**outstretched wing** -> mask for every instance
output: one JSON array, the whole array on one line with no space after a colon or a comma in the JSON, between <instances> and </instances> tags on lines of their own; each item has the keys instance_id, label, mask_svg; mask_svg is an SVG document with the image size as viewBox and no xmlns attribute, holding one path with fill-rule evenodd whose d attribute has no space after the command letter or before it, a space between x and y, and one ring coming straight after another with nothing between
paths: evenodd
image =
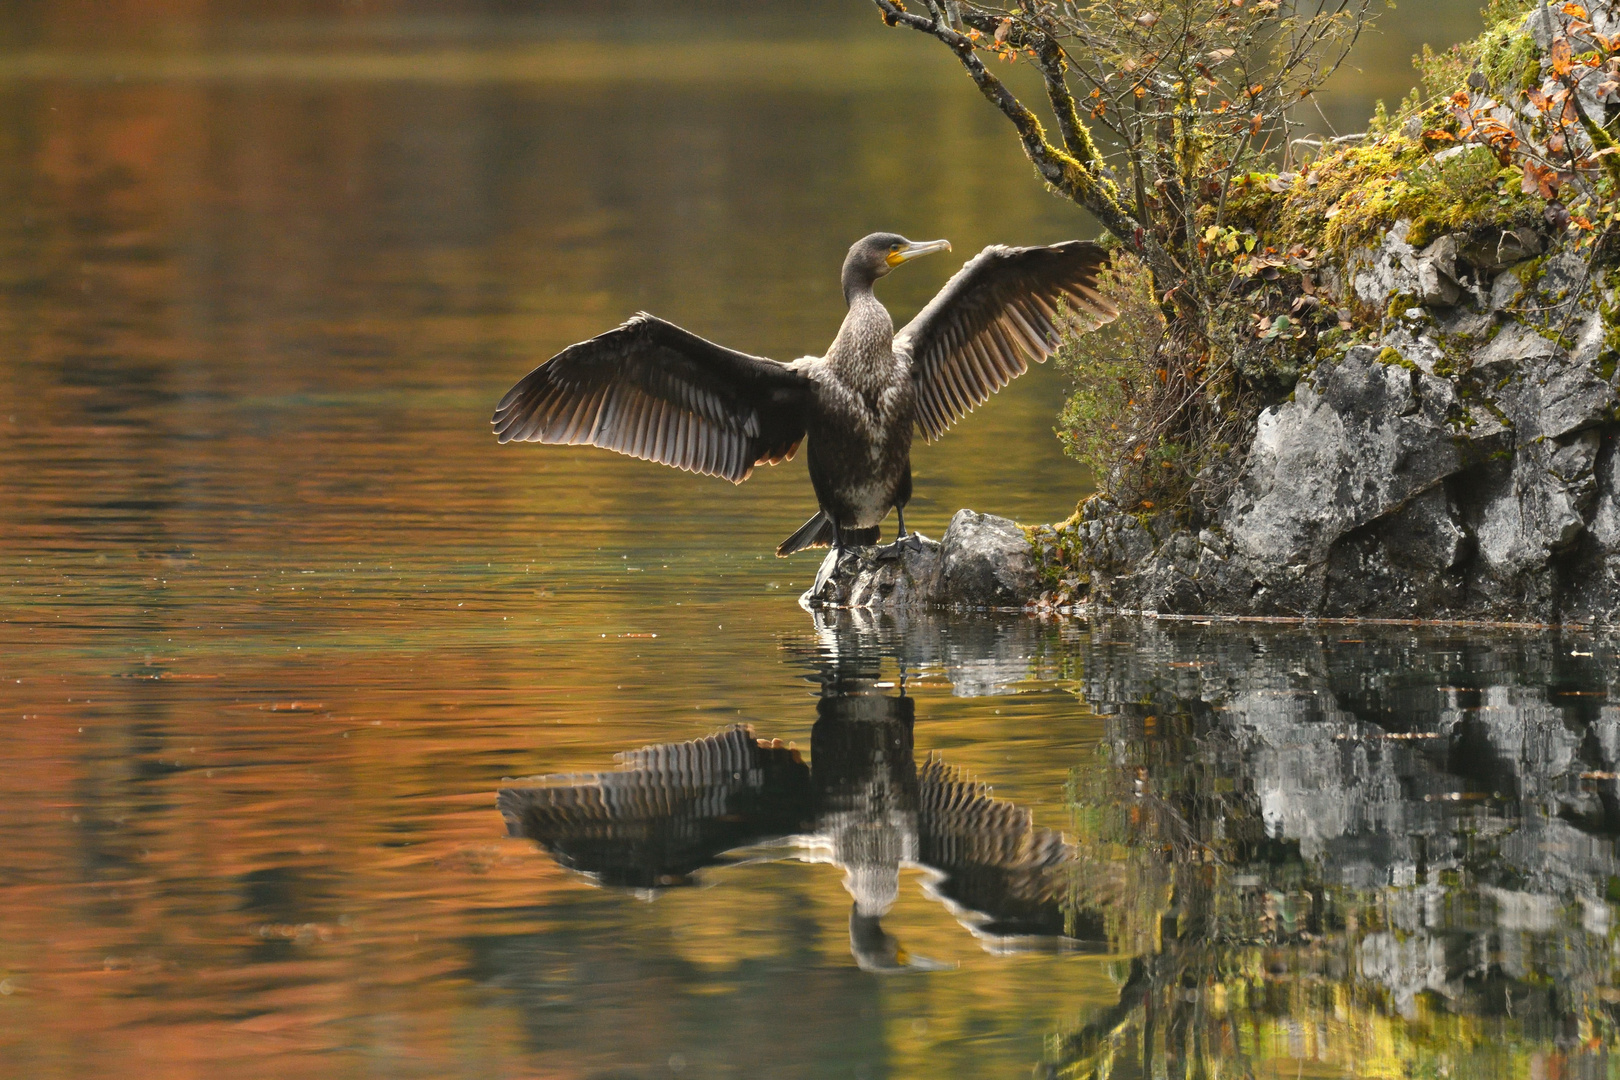
<instances>
[{"instance_id":1,"label":"outstretched wing","mask_svg":"<svg viewBox=\"0 0 1620 1080\"><path fill-rule=\"evenodd\" d=\"M918 400L918 426L929 441L939 438L951 425L1028 368L1026 356L1042 362L1055 351L1065 329L1091 330L1117 317L1117 310L1096 291L1097 276L1110 259L1107 251L1095 243L1073 241L1046 247L988 247L966 264L895 338L895 352L909 357Z\"/></svg>"},{"instance_id":2,"label":"outstretched wing","mask_svg":"<svg viewBox=\"0 0 1620 1080\"><path fill-rule=\"evenodd\" d=\"M803 406L810 391L810 379L789 365L727 349L644 312L613 330L567 348L526 375L498 403L492 421L498 440L591 445L740 483L757 465L791 458L804 436Z\"/></svg>"}]
</instances>

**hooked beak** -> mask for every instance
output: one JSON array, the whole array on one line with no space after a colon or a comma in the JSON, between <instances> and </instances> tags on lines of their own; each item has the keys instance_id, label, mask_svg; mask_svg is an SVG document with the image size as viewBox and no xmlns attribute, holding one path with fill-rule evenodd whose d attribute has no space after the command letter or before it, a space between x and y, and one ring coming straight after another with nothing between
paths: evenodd
<instances>
[{"instance_id":1,"label":"hooked beak","mask_svg":"<svg viewBox=\"0 0 1620 1080\"><path fill-rule=\"evenodd\" d=\"M921 242L913 242L897 251L889 253L886 257L886 262L891 268L917 257L939 251L951 251L951 243L947 240L942 239L933 241Z\"/></svg>"}]
</instances>

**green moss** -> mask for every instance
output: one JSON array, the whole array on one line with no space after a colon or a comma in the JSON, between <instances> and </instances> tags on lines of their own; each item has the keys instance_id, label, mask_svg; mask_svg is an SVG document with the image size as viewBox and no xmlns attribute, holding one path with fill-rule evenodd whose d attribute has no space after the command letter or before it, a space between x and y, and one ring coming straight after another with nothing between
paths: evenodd
<instances>
[{"instance_id":1,"label":"green moss","mask_svg":"<svg viewBox=\"0 0 1620 1080\"><path fill-rule=\"evenodd\" d=\"M1468 348L1452 348L1455 339L1440 337L1439 342L1441 354L1434 364L1433 369L1435 375L1458 383L1458 392L1466 396L1466 377L1472 368L1472 353Z\"/></svg>"},{"instance_id":2,"label":"green moss","mask_svg":"<svg viewBox=\"0 0 1620 1080\"><path fill-rule=\"evenodd\" d=\"M1402 355L1399 351L1391 347L1385 346L1379 353L1377 359L1382 364L1402 367L1414 371L1420 370L1415 363Z\"/></svg>"},{"instance_id":3,"label":"green moss","mask_svg":"<svg viewBox=\"0 0 1620 1080\"><path fill-rule=\"evenodd\" d=\"M1080 514L1078 510L1066 520L1056 525L1019 526L1029 544L1043 586L1052 593L1054 602L1067 603L1084 592L1090 581L1090 576L1082 568L1085 564L1083 538L1079 528Z\"/></svg>"},{"instance_id":4,"label":"green moss","mask_svg":"<svg viewBox=\"0 0 1620 1080\"><path fill-rule=\"evenodd\" d=\"M1521 32L1523 13L1496 23L1476 41L1479 68L1493 91L1505 92L1523 91L1540 84L1542 71L1540 51L1531 36Z\"/></svg>"},{"instance_id":5,"label":"green moss","mask_svg":"<svg viewBox=\"0 0 1620 1080\"><path fill-rule=\"evenodd\" d=\"M1547 262L1552 253L1547 253L1525 261L1514 266L1511 272L1517 277L1521 284L1521 291L1527 291L1535 286L1544 273Z\"/></svg>"},{"instance_id":6,"label":"green moss","mask_svg":"<svg viewBox=\"0 0 1620 1080\"><path fill-rule=\"evenodd\" d=\"M1612 300L1599 304L1599 311L1604 331L1604 345L1597 359L1596 369L1599 376L1606 381L1612 380L1616 374L1617 362L1620 358L1620 304Z\"/></svg>"},{"instance_id":7,"label":"green moss","mask_svg":"<svg viewBox=\"0 0 1620 1080\"><path fill-rule=\"evenodd\" d=\"M1411 222L1406 241L1421 248L1445 233L1491 224L1508 225L1537 210L1521 190L1517 174L1502 169L1488 148L1474 146L1437 161L1438 154L1457 145L1440 139L1409 138L1399 134L1386 134L1368 143L1343 149L1316 161L1288 191L1268 197L1258 184L1245 189L1233 200L1234 216L1260 231L1264 243L1281 249L1294 243L1340 252L1376 247L1385 231L1403 218ZM1446 122L1441 116L1425 117L1440 126Z\"/></svg>"},{"instance_id":8,"label":"green moss","mask_svg":"<svg viewBox=\"0 0 1620 1080\"><path fill-rule=\"evenodd\" d=\"M1293 242L1341 253L1374 246L1397 220L1411 222L1406 241L1419 248L1447 233L1485 225L1513 225L1538 215L1544 204L1523 192L1519 170L1503 167L1489 148L1472 146L1458 154L1460 130L1446 103L1477 67L1503 97L1540 82L1542 58L1533 38L1521 29L1534 0L1502 0L1486 9L1489 29L1478 38L1438 54L1427 49L1415 60L1423 85L1391 117L1381 106L1366 142L1325 154L1310 165L1290 190L1269 194L1262 183L1245 185L1232 196L1233 214L1260 233L1263 243L1282 249ZM1402 133L1413 119L1420 134L1414 137Z\"/></svg>"}]
</instances>

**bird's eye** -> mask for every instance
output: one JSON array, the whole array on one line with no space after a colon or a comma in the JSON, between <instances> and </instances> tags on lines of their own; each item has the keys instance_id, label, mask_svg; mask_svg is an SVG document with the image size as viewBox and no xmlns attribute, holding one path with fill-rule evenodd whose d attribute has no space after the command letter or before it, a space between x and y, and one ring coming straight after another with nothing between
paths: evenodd
<instances>
[{"instance_id":1,"label":"bird's eye","mask_svg":"<svg viewBox=\"0 0 1620 1080\"><path fill-rule=\"evenodd\" d=\"M894 243L890 245L890 251L899 251L902 245L899 243Z\"/></svg>"}]
</instances>

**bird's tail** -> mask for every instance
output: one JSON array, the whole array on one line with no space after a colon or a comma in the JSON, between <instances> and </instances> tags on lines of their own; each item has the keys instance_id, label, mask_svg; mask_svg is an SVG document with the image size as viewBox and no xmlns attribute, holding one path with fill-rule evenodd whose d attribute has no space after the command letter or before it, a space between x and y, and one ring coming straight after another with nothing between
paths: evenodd
<instances>
[{"instance_id":1,"label":"bird's tail","mask_svg":"<svg viewBox=\"0 0 1620 1080\"><path fill-rule=\"evenodd\" d=\"M819 511L793 534L779 545L776 551L777 557L784 557L805 549L833 546L836 534L833 522L824 512ZM851 546L875 544L881 535L878 527L862 529L847 529L843 531L844 544Z\"/></svg>"},{"instance_id":2,"label":"bird's tail","mask_svg":"<svg viewBox=\"0 0 1620 1080\"><path fill-rule=\"evenodd\" d=\"M835 529L832 520L823 512L819 510L808 521L777 547L776 551L777 557L785 557L804 549L831 546L835 537Z\"/></svg>"}]
</instances>

